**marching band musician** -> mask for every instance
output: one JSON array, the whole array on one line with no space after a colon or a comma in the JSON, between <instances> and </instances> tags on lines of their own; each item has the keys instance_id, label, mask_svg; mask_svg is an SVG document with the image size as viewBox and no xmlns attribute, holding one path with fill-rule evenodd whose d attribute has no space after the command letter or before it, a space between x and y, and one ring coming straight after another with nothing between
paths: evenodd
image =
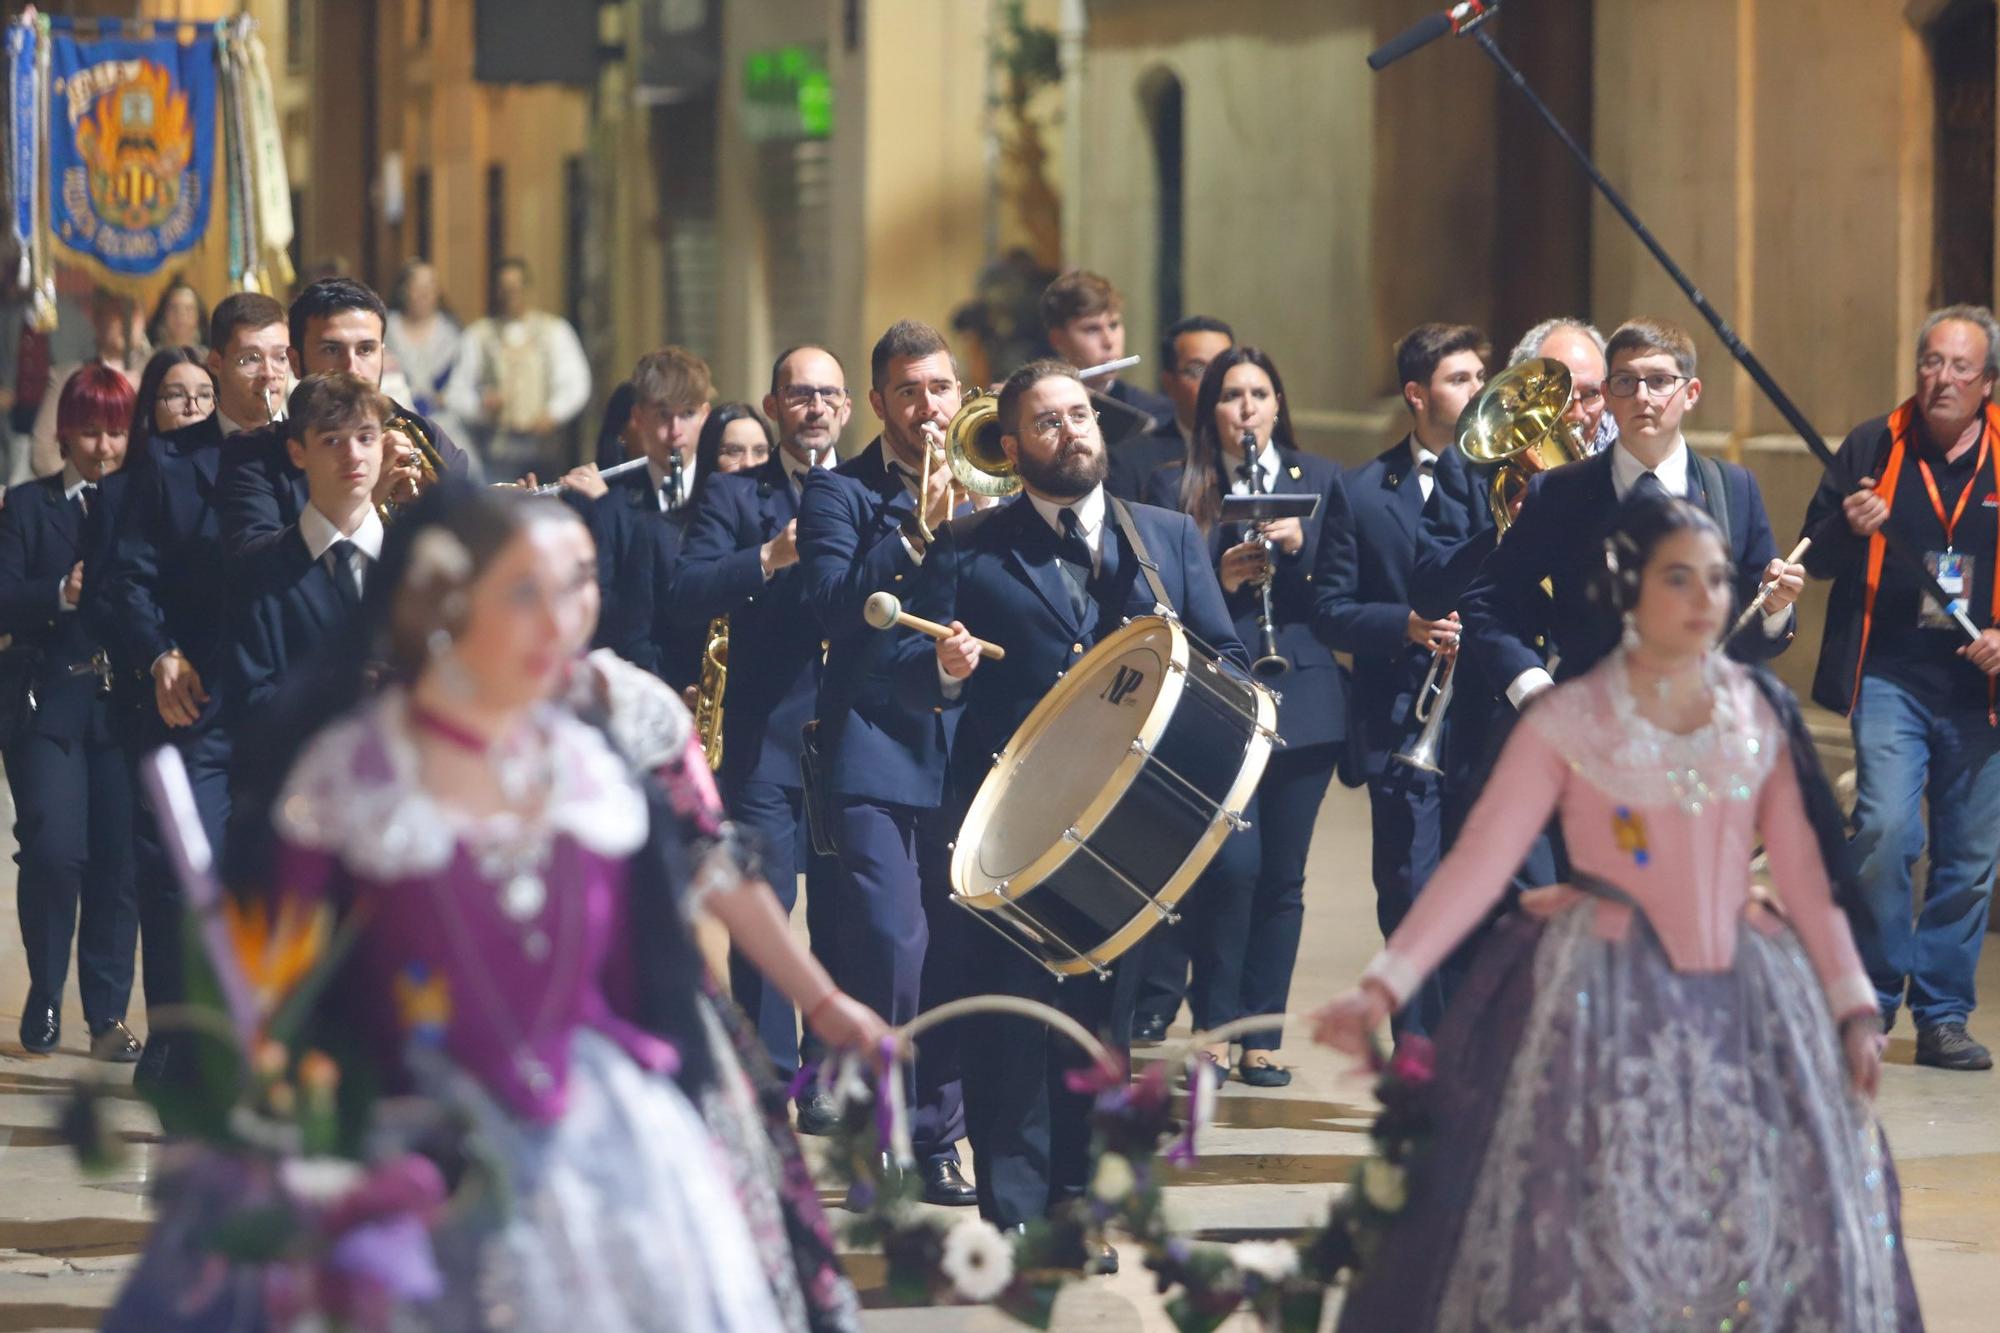
<instances>
[{"instance_id":1,"label":"marching band musician","mask_svg":"<svg viewBox=\"0 0 2000 1333\"><path fill-rule=\"evenodd\" d=\"M960 408L961 389L947 342L928 325L904 320L887 330L872 349L870 403L883 428L866 450L834 470L816 469L806 477L797 533L809 597L830 642L818 702L818 737L840 871L840 952L845 985L893 1026L957 994L965 926L949 901L948 846L953 832L940 815L948 728L943 707L912 699L889 670L895 641L864 620L863 605L876 591L907 595L917 566L905 526L915 533L919 504L932 530L949 520L953 504L950 469L938 452L944 427ZM961 1173L955 1142L964 1132L956 1031L951 1026L923 1039L911 1095L913 1152L921 1167L924 1199L934 1204L971 1205L977 1197ZM933 454L924 493L925 453Z\"/></svg>"},{"instance_id":2,"label":"marching band musician","mask_svg":"<svg viewBox=\"0 0 2000 1333\"><path fill-rule=\"evenodd\" d=\"M219 850L229 814L229 746L221 721L220 680L230 582L225 565L218 484L224 438L268 423L288 367L286 308L268 296L243 291L222 300L211 317L210 367L218 393L214 415L152 440L100 488L104 529L86 563L84 612L111 653L119 692L130 706L125 738L133 761L165 742L181 749L206 835ZM135 872L148 1010L184 1000L181 938L181 889L149 814L135 827ZM134 1077L143 1084L175 1078L192 1071L173 1051L186 1048L155 1029Z\"/></svg>"},{"instance_id":3,"label":"marching band musician","mask_svg":"<svg viewBox=\"0 0 2000 1333\"><path fill-rule=\"evenodd\" d=\"M124 1063L139 1059L140 1047L124 1024L133 976L137 925L132 858L133 778L115 728L99 637L78 610L86 586L84 556L101 515L97 488L125 461L134 394L129 381L113 367L83 365L62 387L54 418L62 471L11 489L0 515L0 631L14 640L9 657L26 658L6 680L4 763L14 802L18 868L17 904L30 987L19 1024L22 1047L34 1055L53 1051L60 1039L62 999L75 937L78 989L95 1059Z\"/></svg>"},{"instance_id":4,"label":"marching band musician","mask_svg":"<svg viewBox=\"0 0 2000 1333\"><path fill-rule=\"evenodd\" d=\"M1230 834L1196 890L1180 930L1194 959L1193 1020L1198 1030L1248 1015L1284 1012L1299 944L1306 863L1315 823L1348 728L1346 680L1332 653L1312 632L1316 572L1352 568L1355 560L1353 522L1338 466L1296 448L1281 378L1272 358L1253 345L1226 348L1207 363L1195 404L1189 466L1164 468L1153 477L1147 500L1189 514L1205 536L1239 639L1256 655L1267 634L1286 664L1277 719L1285 746L1272 752L1246 815L1251 828ZM1253 531L1220 520L1224 495L1299 494L1319 496L1319 508L1309 519L1282 518ZM1245 1035L1238 1075L1250 1086L1286 1086L1291 1074L1272 1059L1283 1031L1271 1029ZM1227 1047L1206 1052L1226 1078ZM1270 624L1263 623L1265 580L1271 580Z\"/></svg>"},{"instance_id":5,"label":"marching band musician","mask_svg":"<svg viewBox=\"0 0 2000 1333\"><path fill-rule=\"evenodd\" d=\"M1725 649L1741 661L1767 660L1782 652L1793 636L1792 604L1804 587L1805 567L1780 561L1756 479L1740 465L1695 454L1683 438L1682 423L1701 395L1693 341L1684 331L1650 319L1635 319L1615 330L1607 345L1606 394L1619 431L1617 443L1581 462L1538 474L1530 481L1516 521L1483 564L1461 603L1467 644L1485 672L1516 708L1554 681L1537 641L1545 634L1563 680L1590 668L1620 640L1619 619L1588 593L1603 569L1603 543L1620 501L1637 489L1688 499L1716 519L1736 568L1739 605L1747 605L1764 580L1775 584L1760 624L1730 637Z\"/></svg>"},{"instance_id":6,"label":"marching band musician","mask_svg":"<svg viewBox=\"0 0 2000 1333\"><path fill-rule=\"evenodd\" d=\"M219 483L224 545L233 571L284 578L295 576L299 543L290 539L308 502L305 474L292 462L288 433L276 421L227 446ZM303 290L289 308L290 369L297 377L341 371L380 389L387 308L375 291L354 279L337 277L316 281ZM384 461L374 497L375 503L404 502L414 497L418 483L417 444L402 430L391 430L384 435ZM449 475L465 475L470 464L465 454L430 420L392 402L392 418L406 418L427 435Z\"/></svg>"},{"instance_id":7,"label":"marching band musician","mask_svg":"<svg viewBox=\"0 0 2000 1333\"><path fill-rule=\"evenodd\" d=\"M960 716L948 764L948 803L957 823L997 754L1053 683L1126 616L1151 614L1156 600L1116 506L1102 487L1108 460L1090 395L1072 366L1040 359L1010 375L997 400L1001 446L1024 482L1024 496L947 524L931 543L915 542L924 568L910 609L955 631L935 644L906 635L898 639L898 667L910 689ZM964 1064L965 1099L982 1217L1002 1227L1023 1226L1083 1192L1090 1167L1089 1096L1068 1089L1063 1075L1079 1061L1056 1035L1018 1020L982 1016L968 1020L962 1041L980 1057ZM1163 589L1189 629L1240 669L1248 666L1201 535L1188 517L1137 504L1127 507L1131 529L1150 554ZM1058 986L1051 974L1011 945L983 939L968 951L965 981L970 991L1013 993L1055 1004L1122 1050L1129 1031L1136 968L1113 965L1111 983ZM969 629L1005 648L1005 659L985 663ZM1116 1254L1107 1250L1100 1263L1115 1271Z\"/></svg>"},{"instance_id":8,"label":"marching band musician","mask_svg":"<svg viewBox=\"0 0 2000 1333\"><path fill-rule=\"evenodd\" d=\"M1433 658L1457 651L1458 627L1455 613L1431 619L1413 609L1412 578L1420 519L1431 496L1436 462L1451 446L1458 416L1483 384L1489 346L1483 333L1472 326L1431 323L1415 327L1396 344L1397 376L1413 423L1409 435L1347 477L1347 494L1354 521L1356 561L1342 569L1337 546L1323 545L1317 588L1319 633L1331 647L1354 654L1348 745L1351 769L1365 779L1371 812L1372 864L1378 922L1386 939L1406 914L1441 857L1441 793L1436 776L1393 760L1415 742L1423 725L1416 715ZM1429 1034L1443 1014L1444 988L1432 977L1399 1015L1399 1031Z\"/></svg>"},{"instance_id":9,"label":"marching band musician","mask_svg":"<svg viewBox=\"0 0 2000 1333\"><path fill-rule=\"evenodd\" d=\"M778 425L779 453L759 469L710 478L691 519L671 591L680 613L704 622L728 614L732 665L723 708L721 792L733 819L762 837L768 879L788 913L798 900L798 871L806 872L808 929L816 955L837 962L832 907L836 866L811 851L801 767L802 730L814 714L823 649L820 627L808 608L796 540L800 493L807 473L828 466L851 411L840 362L824 348L807 345L786 350L775 362L766 408ZM800 1067L798 1014L743 958L731 955L732 993L756 1024L771 1059L787 1078ZM801 1130L822 1134L832 1127L829 1097L801 1097Z\"/></svg>"},{"instance_id":10,"label":"marching band musician","mask_svg":"<svg viewBox=\"0 0 2000 1333\"><path fill-rule=\"evenodd\" d=\"M1163 467L1184 465L1195 426L1195 403L1208 363L1234 345L1233 329L1221 320L1202 315L1189 315L1171 325L1160 337L1160 385L1172 407L1171 415L1148 432L1112 448L1107 490L1129 501L1142 499L1155 472Z\"/></svg>"}]
</instances>

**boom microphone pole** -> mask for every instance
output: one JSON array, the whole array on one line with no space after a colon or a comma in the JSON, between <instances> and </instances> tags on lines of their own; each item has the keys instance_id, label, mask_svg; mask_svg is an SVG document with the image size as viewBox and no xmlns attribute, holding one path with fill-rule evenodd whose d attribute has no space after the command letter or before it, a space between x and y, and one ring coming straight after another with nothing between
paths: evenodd
<instances>
[{"instance_id":1,"label":"boom microphone pole","mask_svg":"<svg viewBox=\"0 0 2000 1333\"><path fill-rule=\"evenodd\" d=\"M1367 57L1375 71L1446 34L1469 35L1575 159L1591 182L1701 314L1730 353L1823 466L1831 471L1835 458L1811 423L1595 164L1588 151L1571 134L1484 29L1484 20L1499 8L1498 0L1465 0L1450 10L1421 21ZM1896 559L1941 609L1946 607L1969 641L1978 642L1980 632L1941 587L1920 556L1883 532L1888 555Z\"/></svg>"}]
</instances>

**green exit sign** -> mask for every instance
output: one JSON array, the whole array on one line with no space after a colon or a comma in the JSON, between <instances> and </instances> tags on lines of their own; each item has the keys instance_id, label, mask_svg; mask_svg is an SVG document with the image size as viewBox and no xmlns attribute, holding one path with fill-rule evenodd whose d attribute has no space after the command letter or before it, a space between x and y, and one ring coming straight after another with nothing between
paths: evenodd
<instances>
[{"instance_id":1,"label":"green exit sign","mask_svg":"<svg viewBox=\"0 0 2000 1333\"><path fill-rule=\"evenodd\" d=\"M744 111L748 138L758 142L794 139L824 139L832 134L832 89L822 47L814 45L791 45L748 54L744 63Z\"/></svg>"}]
</instances>

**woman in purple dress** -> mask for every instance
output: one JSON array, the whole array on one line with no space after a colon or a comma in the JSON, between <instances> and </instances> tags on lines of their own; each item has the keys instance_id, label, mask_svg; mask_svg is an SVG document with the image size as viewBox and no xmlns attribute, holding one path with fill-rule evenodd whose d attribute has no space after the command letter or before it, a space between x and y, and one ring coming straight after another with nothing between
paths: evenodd
<instances>
[{"instance_id":1,"label":"woman in purple dress","mask_svg":"<svg viewBox=\"0 0 2000 1333\"><path fill-rule=\"evenodd\" d=\"M1714 521L1682 500L1628 505L1608 545L1608 595L1626 620L1625 644L1598 667L1550 691L1523 714L1456 846L1358 985L1316 1016L1318 1039L1354 1054L1497 902L1514 867L1552 813L1560 818L1574 873L1495 928L1439 1032L1429 1138L1409 1167L1406 1202L1345 1303L1340 1328L1355 1332L1675 1329L1904 1333L1922 1327L1902 1247L1894 1170L1871 1109L1883 1041L1871 990L1835 895L1846 869L1840 819L1789 695L1769 677L1729 662L1716 648L1731 619L1732 570ZM1768 853L1776 900L1753 889L1750 859L1759 841ZM1369 1197L1398 1192L1378 1177Z\"/></svg>"},{"instance_id":2,"label":"woman in purple dress","mask_svg":"<svg viewBox=\"0 0 2000 1333\"><path fill-rule=\"evenodd\" d=\"M269 807L275 841L238 859L279 896L334 905L357 939L316 1017L331 1046L377 1067L387 1090L449 1112L467 1129L466 1156L498 1167L503 1206L452 1210L433 1236L443 1294L395 1313L397 1329L746 1330L853 1327L853 1294L836 1272L810 1280L771 1261L769 1221L746 1216L742 1149L698 1107L721 1079L742 1076L712 1043L685 913L702 892L755 903L726 839L699 860L668 800L597 727L551 701L571 683L593 613L594 572L578 547L579 526L562 507L493 489L433 494L394 528L364 605L372 656L388 664L388 683L308 738L284 771ZM261 1328L251 1283L225 1290L192 1314L185 1297L207 1260L201 1252L200 1192L171 1200L147 1257L107 1328ZM884 1033L790 938L769 946L772 965L831 1046L872 1047ZM362 693L334 673L303 702L308 714Z\"/></svg>"}]
</instances>

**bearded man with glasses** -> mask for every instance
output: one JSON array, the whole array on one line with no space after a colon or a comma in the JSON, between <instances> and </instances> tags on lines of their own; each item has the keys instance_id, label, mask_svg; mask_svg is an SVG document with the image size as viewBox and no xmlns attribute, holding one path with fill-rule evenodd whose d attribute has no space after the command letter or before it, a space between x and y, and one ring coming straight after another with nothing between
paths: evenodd
<instances>
[{"instance_id":1,"label":"bearded man with glasses","mask_svg":"<svg viewBox=\"0 0 2000 1333\"><path fill-rule=\"evenodd\" d=\"M1995 580L1996 527L2000 527L1994 452L2000 445L2000 418L1991 401L2000 361L2000 329L1987 308L1961 305L1934 311L1922 324L1915 347L1915 394L1892 413L1863 423L1848 435L1808 509L1803 534L1815 540L1805 562L1812 576L1832 579L1825 632L1813 690L1814 700L1849 717L1856 750L1857 786L1851 841L1863 900L1849 909L1858 947L1876 990L1885 1032L1906 999L1917 1025L1917 1063L1954 1070L1989 1070L1991 1053L1966 1032L2000 844L2000 725L1996 725L1996 673L2000 673L2000 587ZM1921 556L1954 605L1939 608L1904 566L1884 557L1890 541ZM1921 909L1914 907L1913 868L1928 843L1930 866ZM1968 644L1951 611L1980 627L1979 639ZM1929 803L1928 840L1920 804Z\"/></svg>"}]
</instances>

